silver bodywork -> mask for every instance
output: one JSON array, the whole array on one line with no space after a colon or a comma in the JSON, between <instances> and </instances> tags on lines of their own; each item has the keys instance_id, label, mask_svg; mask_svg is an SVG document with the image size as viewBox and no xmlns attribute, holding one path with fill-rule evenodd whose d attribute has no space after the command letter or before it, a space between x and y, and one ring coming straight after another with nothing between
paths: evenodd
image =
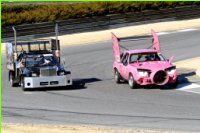
<instances>
[{"instance_id":1,"label":"silver bodywork","mask_svg":"<svg viewBox=\"0 0 200 133\"><path fill-rule=\"evenodd\" d=\"M24 87L27 88L37 88L50 87L54 87L63 86L72 85L72 83L71 74L66 74L68 75L58 76L50 76L34 77L24 77Z\"/></svg>"},{"instance_id":2,"label":"silver bodywork","mask_svg":"<svg viewBox=\"0 0 200 133\"><path fill-rule=\"evenodd\" d=\"M14 32L14 41L8 42L6 44L7 67L9 71L9 80L12 87L16 83L21 85L23 90L25 90L25 88L31 88L52 87L63 86L72 85L71 72L69 71L65 71L64 67L60 64L60 43L58 39L58 26L56 23L55 29L56 35L56 39L40 39L34 40L36 39L24 41L26 40L18 40L17 42L17 32L14 26L12 28Z\"/></svg>"}]
</instances>

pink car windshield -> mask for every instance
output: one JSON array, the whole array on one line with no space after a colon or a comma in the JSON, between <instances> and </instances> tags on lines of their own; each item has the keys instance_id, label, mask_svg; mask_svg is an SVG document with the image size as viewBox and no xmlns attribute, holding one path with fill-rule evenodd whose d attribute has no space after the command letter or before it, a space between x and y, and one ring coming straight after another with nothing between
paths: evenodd
<instances>
[{"instance_id":1,"label":"pink car windshield","mask_svg":"<svg viewBox=\"0 0 200 133\"><path fill-rule=\"evenodd\" d=\"M159 53L153 52L155 53L143 53L131 54L130 57L130 61L128 62L133 63L137 61L139 62L154 61L165 61L165 58Z\"/></svg>"}]
</instances>

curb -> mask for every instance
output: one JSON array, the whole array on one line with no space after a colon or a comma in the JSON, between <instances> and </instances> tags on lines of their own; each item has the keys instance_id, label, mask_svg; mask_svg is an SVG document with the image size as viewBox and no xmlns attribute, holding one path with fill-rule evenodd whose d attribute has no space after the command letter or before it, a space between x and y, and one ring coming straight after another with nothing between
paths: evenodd
<instances>
[{"instance_id":1,"label":"curb","mask_svg":"<svg viewBox=\"0 0 200 133\"><path fill-rule=\"evenodd\" d=\"M200 68L196 70L196 75L200 77ZM200 66L199 65L199 67L200 67Z\"/></svg>"},{"instance_id":2,"label":"curb","mask_svg":"<svg viewBox=\"0 0 200 133\"><path fill-rule=\"evenodd\" d=\"M193 69L197 70L195 72L198 77L200 77L200 56L198 57L196 57L184 60L173 63L178 67L176 68L182 68Z\"/></svg>"}]
</instances>

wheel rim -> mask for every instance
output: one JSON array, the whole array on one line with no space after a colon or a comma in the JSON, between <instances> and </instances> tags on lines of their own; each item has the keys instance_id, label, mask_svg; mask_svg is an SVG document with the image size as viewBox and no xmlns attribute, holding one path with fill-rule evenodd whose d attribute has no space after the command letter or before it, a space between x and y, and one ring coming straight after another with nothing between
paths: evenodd
<instances>
[{"instance_id":1,"label":"wheel rim","mask_svg":"<svg viewBox=\"0 0 200 133\"><path fill-rule=\"evenodd\" d=\"M129 82L130 87L133 87L133 77L131 76L130 75Z\"/></svg>"}]
</instances>

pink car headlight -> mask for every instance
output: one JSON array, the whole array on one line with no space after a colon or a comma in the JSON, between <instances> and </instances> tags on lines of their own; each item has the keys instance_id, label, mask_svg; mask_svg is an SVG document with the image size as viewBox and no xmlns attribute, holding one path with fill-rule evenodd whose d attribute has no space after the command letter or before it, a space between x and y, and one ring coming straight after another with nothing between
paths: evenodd
<instances>
[{"instance_id":1,"label":"pink car headlight","mask_svg":"<svg viewBox=\"0 0 200 133\"><path fill-rule=\"evenodd\" d=\"M168 75L173 75L174 74L176 70L174 69L167 71Z\"/></svg>"},{"instance_id":2,"label":"pink car headlight","mask_svg":"<svg viewBox=\"0 0 200 133\"><path fill-rule=\"evenodd\" d=\"M141 77L144 77L148 75L148 72L146 71L140 71L138 72Z\"/></svg>"},{"instance_id":3,"label":"pink car headlight","mask_svg":"<svg viewBox=\"0 0 200 133\"><path fill-rule=\"evenodd\" d=\"M171 67L166 69L167 74L169 75L173 75L176 71L176 67L174 66Z\"/></svg>"},{"instance_id":4,"label":"pink car headlight","mask_svg":"<svg viewBox=\"0 0 200 133\"><path fill-rule=\"evenodd\" d=\"M149 75L147 74L151 71L150 70L142 69L138 69L138 73L141 77L145 77Z\"/></svg>"}]
</instances>

